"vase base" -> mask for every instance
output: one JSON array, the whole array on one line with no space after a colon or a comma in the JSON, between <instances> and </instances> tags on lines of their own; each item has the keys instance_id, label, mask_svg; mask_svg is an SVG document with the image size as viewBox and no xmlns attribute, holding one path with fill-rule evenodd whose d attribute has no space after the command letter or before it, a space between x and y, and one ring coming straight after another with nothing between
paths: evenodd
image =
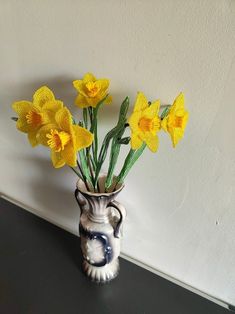
<instances>
[{"instance_id":1,"label":"vase base","mask_svg":"<svg viewBox=\"0 0 235 314\"><path fill-rule=\"evenodd\" d=\"M83 262L83 270L87 277L91 280L98 283L104 283L108 282L112 280L118 275L119 271L119 262L118 257L117 259L106 265L101 267L97 267L90 264L85 260Z\"/></svg>"}]
</instances>

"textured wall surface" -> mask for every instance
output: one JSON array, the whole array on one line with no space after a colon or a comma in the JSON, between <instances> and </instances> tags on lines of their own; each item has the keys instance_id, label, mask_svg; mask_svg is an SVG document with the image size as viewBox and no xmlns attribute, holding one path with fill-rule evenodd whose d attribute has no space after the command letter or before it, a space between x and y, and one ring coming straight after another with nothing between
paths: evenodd
<instances>
[{"instance_id":1,"label":"textured wall surface","mask_svg":"<svg viewBox=\"0 0 235 314\"><path fill-rule=\"evenodd\" d=\"M141 90L152 100L159 98L165 103L171 103L180 90L185 92L190 119L185 138L174 151L166 134L160 134L160 146L157 155L146 152L126 181L126 187L118 199L126 205L128 213L122 252L211 295L235 305L235 143L234 139L235 91L235 2L227 0L188 1L184 0L148 1L86 1L61 0L57 1L9 1L0 1L0 85L1 118L0 129L0 168L1 174L0 191L30 208L37 214L77 234L78 209L73 197L76 176L67 169L56 170L51 167L48 152L40 147L31 150L24 135L16 132L14 124L9 118L13 115L10 105L14 100L30 99L35 89L45 83L52 88L57 96L74 110L73 103L76 93L71 84L72 80L82 77L85 72L92 71L99 77L111 78L111 90L114 100L113 105L103 109L101 129L102 133L114 122L120 101L128 94L134 103L136 91Z\"/></svg>"}]
</instances>

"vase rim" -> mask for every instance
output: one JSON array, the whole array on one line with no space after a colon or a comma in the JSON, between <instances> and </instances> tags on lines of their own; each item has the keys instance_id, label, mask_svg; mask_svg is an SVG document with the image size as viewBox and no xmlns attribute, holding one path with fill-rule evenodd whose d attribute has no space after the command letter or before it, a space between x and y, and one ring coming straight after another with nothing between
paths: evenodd
<instances>
[{"instance_id":1,"label":"vase rim","mask_svg":"<svg viewBox=\"0 0 235 314\"><path fill-rule=\"evenodd\" d=\"M96 192L88 191L85 185L83 180L79 178L76 184L77 187L80 193L81 192L83 194L95 197L106 197L114 195L119 193L124 187L124 183L122 183L118 184L118 188L114 191L110 192ZM103 179L105 183L106 174L101 174L99 177L99 181ZM116 178L116 176L113 177Z\"/></svg>"}]
</instances>

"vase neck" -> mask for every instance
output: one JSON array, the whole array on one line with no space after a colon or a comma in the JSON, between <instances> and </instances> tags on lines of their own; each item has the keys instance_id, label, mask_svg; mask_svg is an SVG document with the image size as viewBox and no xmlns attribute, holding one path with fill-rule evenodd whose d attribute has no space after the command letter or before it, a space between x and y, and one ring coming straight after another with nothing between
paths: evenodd
<instances>
[{"instance_id":1,"label":"vase neck","mask_svg":"<svg viewBox=\"0 0 235 314\"><path fill-rule=\"evenodd\" d=\"M90 220L100 223L107 222L109 221L109 209L108 205L115 197L112 195L107 196L103 195L101 196L86 196L87 200L89 204L88 216Z\"/></svg>"},{"instance_id":2,"label":"vase neck","mask_svg":"<svg viewBox=\"0 0 235 314\"><path fill-rule=\"evenodd\" d=\"M98 193L92 192L92 189L88 190L87 191L87 187L84 183L83 180L79 179L77 183L77 189L83 197L85 199L85 203L87 203L87 214L90 220L94 221L95 222L101 222L101 223L109 220L109 216L110 210L108 204L112 201L113 201L123 188L125 184L118 184L116 187L115 181L115 177L113 182L113 186L109 187L111 192L106 192L105 185L106 179L106 175L101 175L99 178L99 188L100 192Z\"/></svg>"},{"instance_id":3,"label":"vase neck","mask_svg":"<svg viewBox=\"0 0 235 314\"><path fill-rule=\"evenodd\" d=\"M95 213L92 211L88 211L88 214L87 215L89 219L93 222L100 223L107 223L109 222L109 218L108 214L104 215Z\"/></svg>"}]
</instances>

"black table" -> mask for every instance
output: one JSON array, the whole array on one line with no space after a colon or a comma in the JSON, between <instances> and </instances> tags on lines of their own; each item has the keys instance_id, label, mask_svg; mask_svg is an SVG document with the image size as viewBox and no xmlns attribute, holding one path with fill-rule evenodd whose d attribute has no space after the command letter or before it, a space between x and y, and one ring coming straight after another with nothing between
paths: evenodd
<instances>
[{"instance_id":1,"label":"black table","mask_svg":"<svg viewBox=\"0 0 235 314\"><path fill-rule=\"evenodd\" d=\"M0 199L0 314L40 314L44 313L55 314L71 314L75 313L88 314L164 314L172 313L177 314L225 314L229 311L191 292L121 258L121 272L115 280L105 285L94 284L85 277L81 271L81 255L79 247L79 238L27 212L3 199Z\"/></svg>"}]
</instances>

